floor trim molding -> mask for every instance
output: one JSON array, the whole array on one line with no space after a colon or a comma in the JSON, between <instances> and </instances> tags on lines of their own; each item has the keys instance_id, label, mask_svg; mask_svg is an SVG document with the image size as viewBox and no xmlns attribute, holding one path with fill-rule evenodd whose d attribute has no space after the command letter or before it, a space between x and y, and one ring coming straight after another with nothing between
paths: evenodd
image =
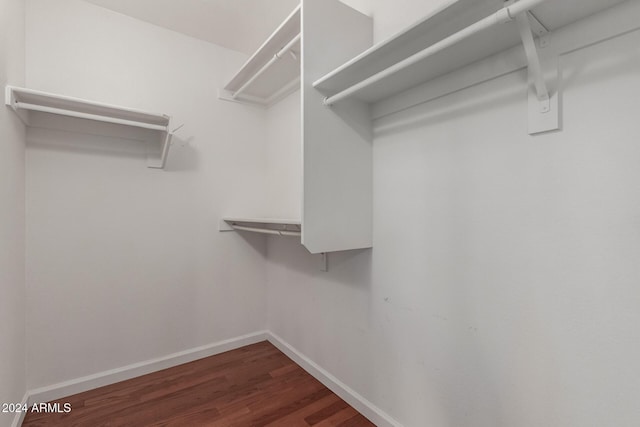
<instances>
[{"instance_id":1,"label":"floor trim molding","mask_svg":"<svg viewBox=\"0 0 640 427\"><path fill-rule=\"evenodd\" d=\"M15 414L14 419L11 425L11 427L20 427L22 424L26 415L26 412L19 412ZM29 394L27 391L24 396L21 402L22 407L23 406L28 405Z\"/></svg>"},{"instance_id":2,"label":"floor trim molding","mask_svg":"<svg viewBox=\"0 0 640 427\"><path fill-rule=\"evenodd\" d=\"M372 403L349 387L276 334L265 330L202 346L118 368L28 391L22 401L30 407L34 403L46 402L122 381L235 349L267 340L295 362L311 375L318 380L379 427L402 427L402 425ZM17 413L11 427L20 427L26 413Z\"/></svg>"},{"instance_id":3,"label":"floor trim molding","mask_svg":"<svg viewBox=\"0 0 640 427\"><path fill-rule=\"evenodd\" d=\"M144 361L118 368L36 389L27 391L28 404L31 405L36 402L46 402L86 391L168 368L242 347L248 345L267 340L268 336L266 330L190 349L165 356Z\"/></svg>"},{"instance_id":4,"label":"floor trim molding","mask_svg":"<svg viewBox=\"0 0 640 427\"><path fill-rule=\"evenodd\" d=\"M400 423L338 379L277 335L269 331L268 334L268 340L281 351L337 395L379 427L403 427Z\"/></svg>"}]
</instances>

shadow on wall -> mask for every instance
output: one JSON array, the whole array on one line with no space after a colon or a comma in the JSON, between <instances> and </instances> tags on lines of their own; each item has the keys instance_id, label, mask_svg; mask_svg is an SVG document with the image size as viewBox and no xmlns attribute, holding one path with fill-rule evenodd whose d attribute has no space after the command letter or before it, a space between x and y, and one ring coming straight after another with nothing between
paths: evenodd
<instances>
[{"instance_id":1,"label":"shadow on wall","mask_svg":"<svg viewBox=\"0 0 640 427\"><path fill-rule=\"evenodd\" d=\"M460 120L467 115L473 115L486 108L492 108L519 103L526 104L527 75L525 70L516 71L518 81L522 81L521 85L506 87L502 90L490 93L474 94L470 99L460 96L464 92L488 83L494 79L450 93L374 121L374 136L380 137L452 120ZM563 59L582 49L559 56L561 80L559 83L562 91L572 88L579 78L587 77L589 83L595 83L634 72L634 66L640 51L636 51L634 55L616 56L607 61L595 62L591 60L583 60L569 67ZM439 108L437 104L438 100L452 96L457 96L456 102L446 108ZM563 108L561 91L560 102L560 122L562 125L562 114ZM495 79L505 78L500 76Z\"/></svg>"},{"instance_id":2,"label":"shadow on wall","mask_svg":"<svg viewBox=\"0 0 640 427\"><path fill-rule=\"evenodd\" d=\"M625 75L630 75L637 76L637 62L640 55L640 47L636 47L635 52L626 52L622 55L614 53L603 61L593 61L593 59L583 56L572 56L572 54L593 46L589 45L575 51L570 52L560 57L560 69L562 76L562 88L570 88L575 85L578 81L586 82L593 84ZM623 38L628 32L617 37L617 39ZM571 56L571 64L565 59ZM606 40L601 43L605 43L610 40Z\"/></svg>"},{"instance_id":3,"label":"shadow on wall","mask_svg":"<svg viewBox=\"0 0 640 427\"><path fill-rule=\"evenodd\" d=\"M424 103L379 119L374 122L374 137L382 137L454 120L463 121L466 116L474 115L489 107L494 108L517 104L521 100L523 107L526 102L526 75L525 71L518 71L517 78L523 85L506 85L500 91L475 93L469 97L463 96L465 92L474 88L481 88L486 82L436 98ZM438 106L438 101L454 96L455 102L447 102L445 107ZM523 109L524 115L527 111Z\"/></svg>"},{"instance_id":4,"label":"shadow on wall","mask_svg":"<svg viewBox=\"0 0 640 427\"><path fill-rule=\"evenodd\" d=\"M219 231L216 231L220 234L229 238L236 238L240 237L244 241L255 251L259 253L264 257L265 257L267 253L266 242L265 240L266 236L257 233L240 231L236 231L220 233ZM233 256L233 253L228 255Z\"/></svg>"},{"instance_id":5,"label":"shadow on wall","mask_svg":"<svg viewBox=\"0 0 640 427\"><path fill-rule=\"evenodd\" d=\"M332 252L328 253L328 271L322 271L322 254L312 254L300 243L299 238L291 237L267 237L267 257L271 264L275 265L278 269L285 270L291 273L300 274L313 277L333 283L357 288L368 289L371 285L371 270L372 248Z\"/></svg>"},{"instance_id":6,"label":"shadow on wall","mask_svg":"<svg viewBox=\"0 0 640 427\"><path fill-rule=\"evenodd\" d=\"M365 102L355 99L347 99L329 107L324 108L331 108L335 114L339 116L345 124L358 134L363 139L367 141L372 141L371 121L369 115L369 109Z\"/></svg>"},{"instance_id":7,"label":"shadow on wall","mask_svg":"<svg viewBox=\"0 0 640 427\"><path fill-rule=\"evenodd\" d=\"M174 135L172 139L172 143L165 168L165 171L170 172L177 172L192 171L198 169L199 161L198 150L193 147L192 143L195 137L191 136L184 138Z\"/></svg>"},{"instance_id":8,"label":"shadow on wall","mask_svg":"<svg viewBox=\"0 0 640 427\"><path fill-rule=\"evenodd\" d=\"M72 152L84 155L93 155L139 159L146 164L147 152L160 150L161 144L157 132L150 130L74 118L56 116L44 113L31 116L30 125L27 135L27 142L30 147L54 151ZM166 166L164 171L184 171L197 169L198 165L197 151L190 145L194 137L182 138L174 135Z\"/></svg>"}]
</instances>

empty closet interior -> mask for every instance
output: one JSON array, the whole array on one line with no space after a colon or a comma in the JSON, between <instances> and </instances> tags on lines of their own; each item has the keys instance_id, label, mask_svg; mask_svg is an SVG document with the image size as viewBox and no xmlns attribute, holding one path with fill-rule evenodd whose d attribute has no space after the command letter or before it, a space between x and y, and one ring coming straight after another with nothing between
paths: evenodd
<instances>
[{"instance_id":1,"label":"empty closet interior","mask_svg":"<svg viewBox=\"0 0 640 427\"><path fill-rule=\"evenodd\" d=\"M640 96L640 5L637 0L318 0L230 1L0 0L0 77L6 104L0 113L0 260L2 287L0 353L0 402L46 402L267 340L374 424L379 426L638 425L639 290L640 225L638 100ZM0 426L19 425L24 414L0 416Z\"/></svg>"}]
</instances>

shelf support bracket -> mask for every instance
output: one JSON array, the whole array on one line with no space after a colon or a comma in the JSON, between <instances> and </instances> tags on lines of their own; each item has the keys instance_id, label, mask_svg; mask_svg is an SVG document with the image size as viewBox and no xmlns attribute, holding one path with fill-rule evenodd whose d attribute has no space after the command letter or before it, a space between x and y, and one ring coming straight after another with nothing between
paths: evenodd
<instances>
[{"instance_id":1,"label":"shelf support bracket","mask_svg":"<svg viewBox=\"0 0 640 427\"><path fill-rule=\"evenodd\" d=\"M322 252L321 255L321 261L320 270L324 272L328 272L329 271L328 262L328 253L324 252Z\"/></svg>"},{"instance_id":2,"label":"shelf support bracket","mask_svg":"<svg viewBox=\"0 0 640 427\"><path fill-rule=\"evenodd\" d=\"M527 59L528 67L528 105L529 109L528 118L529 135L559 129L559 106L558 97L559 93L558 64L557 55L553 54L548 46L548 32L531 13L527 12L516 16L516 21ZM550 89L550 81L556 86L554 91ZM534 33L538 36L537 45Z\"/></svg>"},{"instance_id":3,"label":"shelf support bracket","mask_svg":"<svg viewBox=\"0 0 640 427\"><path fill-rule=\"evenodd\" d=\"M24 124L28 126L29 124L29 116L27 111L18 108L18 104L13 92L11 86L7 85L5 88L5 104L12 109Z\"/></svg>"},{"instance_id":4,"label":"shelf support bracket","mask_svg":"<svg viewBox=\"0 0 640 427\"><path fill-rule=\"evenodd\" d=\"M147 141L147 168L164 169L170 148L173 135L172 133L167 131L167 132L161 135L159 143L154 141Z\"/></svg>"}]
</instances>

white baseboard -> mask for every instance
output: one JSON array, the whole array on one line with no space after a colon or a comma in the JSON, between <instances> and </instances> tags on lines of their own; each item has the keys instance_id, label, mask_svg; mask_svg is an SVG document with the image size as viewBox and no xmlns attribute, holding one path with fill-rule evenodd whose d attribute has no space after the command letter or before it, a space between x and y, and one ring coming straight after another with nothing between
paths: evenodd
<instances>
[{"instance_id":1,"label":"white baseboard","mask_svg":"<svg viewBox=\"0 0 640 427\"><path fill-rule=\"evenodd\" d=\"M23 400L27 405L54 400L168 368L235 349L262 341L267 340L318 380L379 427L402 427L401 424L293 347L276 334L268 331L258 332L156 358L64 382L28 391ZM17 414L11 427L19 427L24 419L25 413Z\"/></svg>"},{"instance_id":2,"label":"white baseboard","mask_svg":"<svg viewBox=\"0 0 640 427\"><path fill-rule=\"evenodd\" d=\"M254 333L230 339L157 358L102 372L68 381L28 391L27 394L29 406L35 402L47 402L107 385L126 380L217 354L259 342L267 340L269 334L265 331Z\"/></svg>"},{"instance_id":3,"label":"white baseboard","mask_svg":"<svg viewBox=\"0 0 640 427\"><path fill-rule=\"evenodd\" d=\"M26 415L26 412L19 412L15 414L14 419L11 425L11 427L20 427L22 424ZM24 396L21 402L22 406L28 405L28 403L29 393L27 392Z\"/></svg>"},{"instance_id":4,"label":"white baseboard","mask_svg":"<svg viewBox=\"0 0 640 427\"><path fill-rule=\"evenodd\" d=\"M268 332L268 340L276 347L323 384L350 405L379 427L402 427L402 425L372 403L356 392L289 344L280 337L272 332Z\"/></svg>"}]
</instances>

